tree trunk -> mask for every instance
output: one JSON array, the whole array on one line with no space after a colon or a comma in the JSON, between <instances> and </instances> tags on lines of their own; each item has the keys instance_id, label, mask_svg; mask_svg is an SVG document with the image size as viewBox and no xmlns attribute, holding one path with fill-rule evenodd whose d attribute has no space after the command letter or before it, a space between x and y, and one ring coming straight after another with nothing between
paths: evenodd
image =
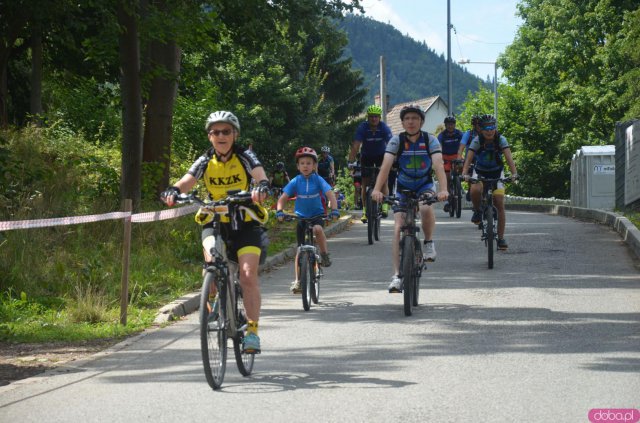
<instances>
[{"instance_id":1,"label":"tree trunk","mask_svg":"<svg viewBox=\"0 0 640 423\"><path fill-rule=\"evenodd\" d=\"M140 59L137 23L135 13L136 0L121 0L118 4L118 20L122 31L119 37L119 53L121 69L121 88L123 129L122 140L122 160L121 199L131 199L134 211L139 209L141 196L141 168L142 146L142 121L141 84L139 71Z\"/></svg>"},{"instance_id":2,"label":"tree trunk","mask_svg":"<svg viewBox=\"0 0 640 423\"><path fill-rule=\"evenodd\" d=\"M150 46L149 56L151 71L156 75L151 82L146 110L143 149L143 161L159 168L160 172L150 172L157 178L154 182L156 194L158 194L168 186L170 165L172 134L172 126L173 110L177 92L178 77L180 69L180 50L177 46L175 41L162 42L158 41L153 41Z\"/></svg>"},{"instance_id":3,"label":"tree trunk","mask_svg":"<svg viewBox=\"0 0 640 423\"><path fill-rule=\"evenodd\" d=\"M2 18L7 20L8 25L3 27L4 32L0 38L0 127L6 128L9 122L8 115L8 67L11 54L16 40L24 31L28 15L25 9L21 9L17 12L26 12L24 13L14 13L9 17L4 15Z\"/></svg>"},{"instance_id":4,"label":"tree trunk","mask_svg":"<svg viewBox=\"0 0 640 423\"><path fill-rule=\"evenodd\" d=\"M42 100L42 76L43 54L43 49L41 32L35 29L31 41L32 62L31 75L30 110L33 122L37 126L42 126L42 117L43 113Z\"/></svg>"}]
</instances>

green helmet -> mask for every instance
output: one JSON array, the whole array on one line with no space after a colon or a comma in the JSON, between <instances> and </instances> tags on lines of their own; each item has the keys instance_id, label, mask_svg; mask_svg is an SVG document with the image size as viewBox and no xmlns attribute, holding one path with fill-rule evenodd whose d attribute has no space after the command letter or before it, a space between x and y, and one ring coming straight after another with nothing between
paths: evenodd
<instances>
[{"instance_id":1,"label":"green helmet","mask_svg":"<svg viewBox=\"0 0 640 423\"><path fill-rule=\"evenodd\" d=\"M376 115L381 116L382 112L382 108L380 106L376 105L370 105L367 109L367 114L370 115Z\"/></svg>"}]
</instances>

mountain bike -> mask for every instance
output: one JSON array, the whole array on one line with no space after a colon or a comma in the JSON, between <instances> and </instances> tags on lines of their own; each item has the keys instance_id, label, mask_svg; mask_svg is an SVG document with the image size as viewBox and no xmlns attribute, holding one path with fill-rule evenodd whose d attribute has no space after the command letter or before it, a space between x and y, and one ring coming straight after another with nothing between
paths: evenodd
<instances>
[{"instance_id":1,"label":"mountain bike","mask_svg":"<svg viewBox=\"0 0 640 423\"><path fill-rule=\"evenodd\" d=\"M494 265L494 250L497 249L497 242L496 242L498 222L498 213L493 201L493 191L496 189L499 182L508 183L512 181L512 177L500 178L487 178L479 176L468 180L472 184L483 182L483 188L480 207L482 217L478 228L482 231L481 238L487 248L488 262L488 268L492 269Z\"/></svg>"},{"instance_id":2,"label":"mountain bike","mask_svg":"<svg viewBox=\"0 0 640 423\"><path fill-rule=\"evenodd\" d=\"M209 249L214 261L206 264L200 299L199 315L201 350L205 375L208 383L214 390L221 389L226 370L227 350L228 338L232 340L234 353L238 369L243 376L249 376L253 370L255 354L242 352L244 333L247 326L247 319L243 303L242 290L239 283L238 265L227 260L226 247L221 235L220 217L227 214L233 215L238 207L251 214L252 210L242 206L251 204L251 195L248 191L228 191L228 198L216 201L205 201L197 197L195 193L178 195L176 203L195 203L200 205L200 212L211 215L215 240L215 245Z\"/></svg>"},{"instance_id":3,"label":"mountain bike","mask_svg":"<svg viewBox=\"0 0 640 423\"><path fill-rule=\"evenodd\" d=\"M449 183L449 213L450 217L456 216L456 218L460 218L462 210L462 191L461 178L458 172L459 167L463 164L462 160L458 159L451 161L451 167Z\"/></svg>"},{"instance_id":4,"label":"mountain bike","mask_svg":"<svg viewBox=\"0 0 640 423\"><path fill-rule=\"evenodd\" d=\"M404 312L405 316L412 316L413 308L419 305L420 278L423 270L426 270L426 264L423 260L422 248L422 244L419 239L418 234L421 229L416 222L419 211L419 206L422 204L430 205L438 202L437 198L434 193L428 192L418 196L414 191L402 190L402 194L405 195L406 209L404 220L401 230L399 243L400 251L400 272L399 276L402 280L402 289L404 296ZM393 205L400 206L400 198L390 196L385 198L385 202Z\"/></svg>"},{"instance_id":5,"label":"mountain bike","mask_svg":"<svg viewBox=\"0 0 640 423\"><path fill-rule=\"evenodd\" d=\"M371 172L365 192L365 199L367 222L367 232L369 245L373 244L374 240L379 242L382 213L382 209L378 203L371 198L371 194L375 186L376 181L380 168L377 166L367 166L362 168L372 171Z\"/></svg>"},{"instance_id":6,"label":"mountain bike","mask_svg":"<svg viewBox=\"0 0 640 423\"><path fill-rule=\"evenodd\" d=\"M320 280L324 276L320 254L313 232L313 227L310 223L319 217L304 218L296 215L286 214L283 220L288 221L296 219L300 221L304 228L304 243L297 248L297 260L295 264L300 282L303 310L310 311L311 303L318 304L320 293ZM323 216L322 219L327 221L332 220Z\"/></svg>"}]
</instances>

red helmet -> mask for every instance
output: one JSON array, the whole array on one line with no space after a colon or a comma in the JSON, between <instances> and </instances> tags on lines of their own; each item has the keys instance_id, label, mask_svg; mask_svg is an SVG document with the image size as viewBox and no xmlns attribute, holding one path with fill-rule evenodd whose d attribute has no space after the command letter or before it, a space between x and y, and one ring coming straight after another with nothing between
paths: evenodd
<instances>
[{"instance_id":1,"label":"red helmet","mask_svg":"<svg viewBox=\"0 0 640 423\"><path fill-rule=\"evenodd\" d=\"M316 163L318 160L318 156L316 152L313 148L307 147L301 147L296 151L295 155L296 163L300 157L305 157L305 156L313 158Z\"/></svg>"}]
</instances>

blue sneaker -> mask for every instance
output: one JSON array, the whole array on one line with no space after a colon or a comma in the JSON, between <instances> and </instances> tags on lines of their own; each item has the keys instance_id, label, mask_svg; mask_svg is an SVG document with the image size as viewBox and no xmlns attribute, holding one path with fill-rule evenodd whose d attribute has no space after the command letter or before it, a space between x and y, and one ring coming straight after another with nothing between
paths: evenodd
<instances>
[{"instance_id":1,"label":"blue sneaker","mask_svg":"<svg viewBox=\"0 0 640 423\"><path fill-rule=\"evenodd\" d=\"M260 347L260 337L253 333L247 333L243 339L243 352L250 354L258 354L261 352Z\"/></svg>"}]
</instances>

